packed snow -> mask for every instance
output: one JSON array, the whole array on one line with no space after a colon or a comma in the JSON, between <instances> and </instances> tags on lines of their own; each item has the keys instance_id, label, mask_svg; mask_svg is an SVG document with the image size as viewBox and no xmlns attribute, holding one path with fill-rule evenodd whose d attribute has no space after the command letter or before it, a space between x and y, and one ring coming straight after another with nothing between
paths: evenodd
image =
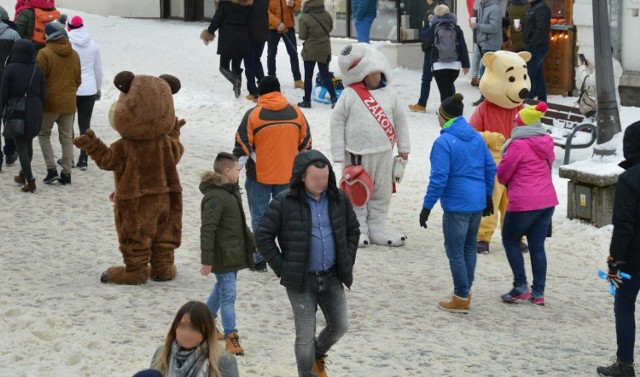
<instances>
[{"instance_id":1,"label":"packed snow","mask_svg":"<svg viewBox=\"0 0 640 377\"><path fill-rule=\"evenodd\" d=\"M68 15L81 15L103 54L105 76L101 99L96 105L91 128L108 144L120 137L108 124L107 111L120 92L111 84L115 74L126 69L137 74L173 74L182 81L182 89L174 98L177 115L188 120L180 136L186 152L179 165L184 197L183 243L176 253L178 275L175 281L134 286L103 285L98 278L108 266L121 264L109 195L113 190L113 174L99 170L91 160L87 172L73 170L71 186L41 184L46 169L36 138L33 165L39 190L36 194L22 194L13 180L20 166L5 167L0 175L1 274L0 279L0 376L24 377L129 376L148 366L154 351L163 341L176 310L188 300L206 300L216 279L199 275L200 172L211 168L215 154L233 149L235 131L244 113L254 105L243 97L234 99L231 85L219 74L215 43L206 48L197 37L207 23L94 16L66 9ZM328 373L332 376L471 376L594 375L596 366L608 362L616 352L612 300L605 283L597 278L597 270L605 267L612 227L598 228L566 218L567 182L557 176L564 151L558 147L553 179L560 199L553 221L553 237L547 240L548 274L545 307L537 307L529 303L506 305L498 298L511 288L512 276L497 230L488 255L479 255L471 313L465 316L438 311L436 302L451 295L452 281L443 245L440 206L434 208L427 231L419 227L418 218L429 174L429 151L439 131L435 113L439 102L437 87L433 81L427 114L407 113L413 142L407 172L392 201L389 225L407 233L407 245L399 248L372 246L359 250L352 289L347 292L351 324L349 332L329 353ZM242 376L295 376L294 325L287 294L273 273L262 274L243 271L238 276L237 320L245 356L237 359ZM312 131L314 147L329 155L329 106L316 103L305 113ZM421 71L395 68L391 85L398 92L404 108L418 100ZM303 91L294 89L285 49L281 44L277 61L283 93L294 104L301 100ZM465 117L470 117L479 94L467 75L456 82L457 89L465 96ZM640 119L640 108L621 108L622 127ZM572 161L590 159L592 149L572 151ZM549 101L571 105L576 99L551 96ZM10 11L16 2L0 0L0 4ZM335 55L330 68L338 72ZM61 154L54 135L54 150Z\"/></svg>"}]
</instances>

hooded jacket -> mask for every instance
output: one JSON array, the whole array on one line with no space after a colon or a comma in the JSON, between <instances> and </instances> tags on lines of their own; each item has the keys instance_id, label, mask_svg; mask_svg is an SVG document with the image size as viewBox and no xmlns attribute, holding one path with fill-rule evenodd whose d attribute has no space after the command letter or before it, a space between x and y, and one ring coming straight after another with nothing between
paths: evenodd
<instances>
[{"instance_id":1,"label":"hooded jacket","mask_svg":"<svg viewBox=\"0 0 640 377\"><path fill-rule=\"evenodd\" d=\"M218 2L216 11L208 28L209 33L214 34L218 29L219 31L217 54L222 56L243 58L247 55L250 45L249 21L252 13L252 0L222 0Z\"/></svg>"},{"instance_id":2,"label":"hooded jacket","mask_svg":"<svg viewBox=\"0 0 640 377\"><path fill-rule=\"evenodd\" d=\"M280 92L275 91L260 96L256 107L251 109L246 112L236 133L236 143L233 152L237 157L249 157L246 164L247 172L247 178L266 185L283 185L289 183L294 159L298 153L311 148L312 142L309 126L302 112L297 106L290 104Z\"/></svg>"},{"instance_id":3,"label":"hooded jacket","mask_svg":"<svg viewBox=\"0 0 640 377\"><path fill-rule=\"evenodd\" d=\"M328 64L331 59L331 52L330 33L333 28L333 20L331 16L325 9L323 0L310 0L305 3L302 15L299 20L299 38L304 41L301 55L304 61L315 61L321 63Z\"/></svg>"},{"instance_id":4,"label":"hooded jacket","mask_svg":"<svg viewBox=\"0 0 640 377\"><path fill-rule=\"evenodd\" d=\"M626 170L619 176L616 188L612 222L614 226L610 248L610 254L617 261L623 261L627 263L621 268L624 272L635 273L640 271L640 225L640 120L627 127L625 131L623 142L623 151L625 159L619 166Z\"/></svg>"},{"instance_id":5,"label":"hooded jacket","mask_svg":"<svg viewBox=\"0 0 640 377\"><path fill-rule=\"evenodd\" d=\"M45 75L47 95L45 101L44 108L44 112L49 113L58 113L67 114L76 112L76 93L82 82L80 59L78 53L73 50L68 38L63 38L55 41L47 42L45 47L38 52L37 59L38 64L43 71Z\"/></svg>"},{"instance_id":6,"label":"hooded jacket","mask_svg":"<svg viewBox=\"0 0 640 377\"><path fill-rule=\"evenodd\" d=\"M278 194L270 203L259 223L255 236L258 252L264 257L281 281L282 286L298 291L303 291L309 264L312 230L311 210L305 198L305 188L302 176L309 166L317 161L323 161L329 168L330 173L326 194L329 200L329 215L335 242L337 276L349 288L353 281L353 271L360 233L358 220L347 197L337 186L335 173L328 159L320 151L311 150L296 156L293 169L290 189Z\"/></svg>"},{"instance_id":7,"label":"hooded jacket","mask_svg":"<svg viewBox=\"0 0 640 377\"><path fill-rule=\"evenodd\" d=\"M3 21L0 21L0 84L1 82L2 72L4 68L4 64L9 56L12 50L12 48L15 42L20 39L19 33Z\"/></svg>"},{"instance_id":8,"label":"hooded jacket","mask_svg":"<svg viewBox=\"0 0 640 377\"><path fill-rule=\"evenodd\" d=\"M501 49L503 41L502 28L502 19L501 8L497 0L489 0L485 3L480 3L479 5L477 21L477 42L482 49L494 51Z\"/></svg>"},{"instance_id":9,"label":"hooded jacket","mask_svg":"<svg viewBox=\"0 0 640 377\"><path fill-rule=\"evenodd\" d=\"M24 138L31 139L38 135L42 122L43 106L46 91L44 75L41 69L37 65L35 61L35 50L33 45L29 40L22 39L16 41L12 49L10 60L4 70L0 101L0 109L4 109L9 99L24 95L28 88L26 103L26 117ZM33 73L34 77L30 87L28 84Z\"/></svg>"},{"instance_id":10,"label":"hooded jacket","mask_svg":"<svg viewBox=\"0 0 640 377\"><path fill-rule=\"evenodd\" d=\"M269 0L268 10L269 16L269 29L275 31L280 23L284 23L285 29L281 32L284 33L295 26L294 19L294 13L300 12L301 6L301 0L294 0L294 6L290 7L286 4L286 0Z\"/></svg>"},{"instance_id":11,"label":"hooded jacket","mask_svg":"<svg viewBox=\"0 0 640 377\"><path fill-rule=\"evenodd\" d=\"M203 174L199 189L204 195L201 204L201 226L200 231L201 261L202 265L211 265L213 273L225 273L238 271L253 266L253 252L255 248L252 234L247 226L238 184L223 184L221 175L212 171Z\"/></svg>"},{"instance_id":12,"label":"hooded jacket","mask_svg":"<svg viewBox=\"0 0 640 377\"><path fill-rule=\"evenodd\" d=\"M423 208L432 209L439 198L444 212L459 212L472 213L484 210L486 206L486 198L492 196L496 167L493 159L482 137L466 121L463 117L456 117L450 126L442 128L440 135L433 144L430 156L431 170L427 192L424 199Z\"/></svg>"},{"instance_id":13,"label":"hooded jacket","mask_svg":"<svg viewBox=\"0 0 640 377\"><path fill-rule=\"evenodd\" d=\"M507 194L508 198L507 211L512 212L523 212L549 208L558 205L558 200L552 179L551 169L555 158L553 139L549 135L545 135L512 140L506 149L498 167L497 176L500 183L507 187Z\"/></svg>"},{"instance_id":14,"label":"hooded jacket","mask_svg":"<svg viewBox=\"0 0 640 377\"><path fill-rule=\"evenodd\" d=\"M77 96L91 96L97 94L101 89L103 74L101 57L99 49L84 26L79 28L68 31L68 37L74 51L78 53L81 65L81 77L82 83L77 92Z\"/></svg>"},{"instance_id":15,"label":"hooded jacket","mask_svg":"<svg viewBox=\"0 0 640 377\"><path fill-rule=\"evenodd\" d=\"M544 0L536 0L530 4L530 9L526 12L522 32L522 36L527 50L532 51L539 48L548 49L550 44L549 31L550 33L551 9Z\"/></svg>"}]
</instances>

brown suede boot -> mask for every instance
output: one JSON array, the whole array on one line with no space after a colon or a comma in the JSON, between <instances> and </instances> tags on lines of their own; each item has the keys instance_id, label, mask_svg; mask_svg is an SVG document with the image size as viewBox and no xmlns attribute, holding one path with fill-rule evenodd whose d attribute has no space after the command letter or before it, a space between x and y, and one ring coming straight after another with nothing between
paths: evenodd
<instances>
[{"instance_id":1,"label":"brown suede boot","mask_svg":"<svg viewBox=\"0 0 640 377\"><path fill-rule=\"evenodd\" d=\"M231 353L237 356L244 356L244 349L240 346L238 333L236 332L230 334L225 337L226 346L226 350Z\"/></svg>"},{"instance_id":2,"label":"brown suede boot","mask_svg":"<svg viewBox=\"0 0 640 377\"><path fill-rule=\"evenodd\" d=\"M36 191L36 187L35 178L33 179L29 179L27 183L21 187L21 191L26 193L29 192L33 193Z\"/></svg>"},{"instance_id":3,"label":"brown suede boot","mask_svg":"<svg viewBox=\"0 0 640 377\"><path fill-rule=\"evenodd\" d=\"M325 361L327 357L327 355L325 354L315 359L314 364L312 370L315 373L317 377L328 377L328 375L326 371Z\"/></svg>"},{"instance_id":4,"label":"brown suede boot","mask_svg":"<svg viewBox=\"0 0 640 377\"><path fill-rule=\"evenodd\" d=\"M224 332L220 330L220 326L219 328L217 321L216 323L214 319L215 327L215 332L216 340L220 341L224 341L225 339Z\"/></svg>"},{"instance_id":5,"label":"brown suede boot","mask_svg":"<svg viewBox=\"0 0 640 377\"><path fill-rule=\"evenodd\" d=\"M112 284L121 284L132 285L145 284L149 277L149 267L147 265L138 269L130 270L129 267L121 266L116 266L108 268L107 271L102 274L100 282Z\"/></svg>"},{"instance_id":6,"label":"brown suede boot","mask_svg":"<svg viewBox=\"0 0 640 377\"><path fill-rule=\"evenodd\" d=\"M21 172L20 170L19 175L15 176L14 179L15 182L22 185L26 184L26 178L22 171Z\"/></svg>"},{"instance_id":7,"label":"brown suede boot","mask_svg":"<svg viewBox=\"0 0 640 377\"><path fill-rule=\"evenodd\" d=\"M442 310L455 313L460 313L467 314L469 310L470 304L470 298L464 299L459 297L454 294L450 301L443 300L439 301L438 307Z\"/></svg>"}]
</instances>

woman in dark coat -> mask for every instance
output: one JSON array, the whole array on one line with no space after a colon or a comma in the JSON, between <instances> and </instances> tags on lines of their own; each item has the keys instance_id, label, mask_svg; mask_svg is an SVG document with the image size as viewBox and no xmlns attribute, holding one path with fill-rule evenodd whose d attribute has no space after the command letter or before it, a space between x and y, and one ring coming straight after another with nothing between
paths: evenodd
<instances>
[{"instance_id":1,"label":"woman in dark coat","mask_svg":"<svg viewBox=\"0 0 640 377\"><path fill-rule=\"evenodd\" d=\"M242 80L241 75L243 71L241 68L242 59L248 54L250 46L249 21L251 17L253 0L216 0L217 8L209 27L201 33L201 38L206 45L214 39L216 30L220 32L217 52L220 57L220 71L224 77L233 84L234 93L236 98L240 96Z\"/></svg>"},{"instance_id":2,"label":"woman in dark coat","mask_svg":"<svg viewBox=\"0 0 640 377\"><path fill-rule=\"evenodd\" d=\"M14 137L21 166L20 174L15 177L15 181L23 185L21 189L24 192L35 192L36 187L31 168L31 162L33 154L32 139L40 133L43 111L43 104L45 97L45 81L43 71L36 65L35 54L35 49L31 41L22 39L15 42L7 65L4 70L0 98L0 109L4 109L10 99L23 96L27 91L24 135ZM28 85L33 74L33 79L30 86Z\"/></svg>"}]
</instances>

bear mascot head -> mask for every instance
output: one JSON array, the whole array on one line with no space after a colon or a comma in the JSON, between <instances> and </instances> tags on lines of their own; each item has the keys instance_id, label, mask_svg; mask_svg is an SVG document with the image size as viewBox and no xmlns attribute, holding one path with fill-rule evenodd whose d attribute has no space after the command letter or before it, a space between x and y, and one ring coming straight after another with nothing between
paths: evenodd
<instances>
[{"instance_id":1,"label":"bear mascot head","mask_svg":"<svg viewBox=\"0 0 640 377\"><path fill-rule=\"evenodd\" d=\"M381 72L384 80L387 84L391 82L391 69L387 58L377 49L366 43L358 43L346 46L341 52L338 58L338 64L340 69L343 85L348 86L357 83L362 82L367 75L373 72Z\"/></svg>"},{"instance_id":2,"label":"bear mascot head","mask_svg":"<svg viewBox=\"0 0 640 377\"><path fill-rule=\"evenodd\" d=\"M150 278L160 281L173 279L177 273L174 263L174 250L180 246L182 223L182 190L176 166L185 150L179 140L180 130L186 121L176 119L172 95L180 91L180 82L176 77L169 75L154 76L138 75L125 71L115 76L114 84L120 91L119 99L111 107L109 117L112 126L122 137L108 147L89 129L86 134L74 139L74 145L86 151L100 169L114 172L116 192L113 196L116 228L125 266L110 267L101 277L102 283L131 284L143 284Z\"/></svg>"},{"instance_id":3,"label":"bear mascot head","mask_svg":"<svg viewBox=\"0 0 640 377\"><path fill-rule=\"evenodd\" d=\"M487 100L494 104L506 109L512 109L520 106L529 95L531 85L526 63L530 60L531 56L530 52L522 52L516 53L508 51L497 51L484 54L482 61L485 67L485 71L480 81L479 87L481 92Z\"/></svg>"}]
</instances>

